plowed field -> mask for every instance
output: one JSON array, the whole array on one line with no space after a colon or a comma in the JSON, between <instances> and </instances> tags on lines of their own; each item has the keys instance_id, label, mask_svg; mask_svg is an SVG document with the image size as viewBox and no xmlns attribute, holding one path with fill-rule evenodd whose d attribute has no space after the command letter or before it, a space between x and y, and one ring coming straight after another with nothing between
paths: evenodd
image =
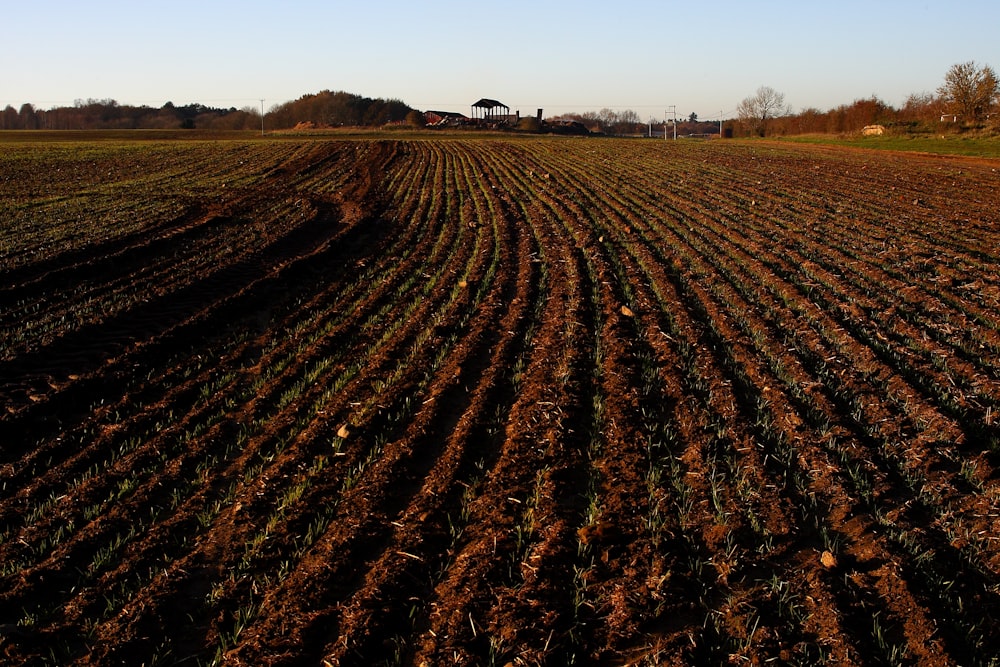
<instances>
[{"instance_id":1,"label":"plowed field","mask_svg":"<svg viewBox=\"0 0 1000 667\"><path fill-rule=\"evenodd\" d=\"M12 144L0 154L0 658L7 664L457 665L786 664L997 664L1000 631L1000 163L762 143L433 138Z\"/></svg>"}]
</instances>

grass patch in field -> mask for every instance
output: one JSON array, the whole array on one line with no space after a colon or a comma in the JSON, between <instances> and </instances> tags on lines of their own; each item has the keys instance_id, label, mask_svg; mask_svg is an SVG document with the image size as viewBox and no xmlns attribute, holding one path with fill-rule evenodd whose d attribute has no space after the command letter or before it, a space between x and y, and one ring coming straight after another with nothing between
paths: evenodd
<instances>
[{"instance_id":1,"label":"grass patch in field","mask_svg":"<svg viewBox=\"0 0 1000 667\"><path fill-rule=\"evenodd\" d=\"M1000 158L1000 137L991 137L956 135L945 135L923 136L905 135L895 136L889 135L865 137L858 136L846 138L834 135L804 135L793 137L785 137L780 140L789 142L847 146L884 150L921 152L944 155L957 155L990 158Z\"/></svg>"}]
</instances>

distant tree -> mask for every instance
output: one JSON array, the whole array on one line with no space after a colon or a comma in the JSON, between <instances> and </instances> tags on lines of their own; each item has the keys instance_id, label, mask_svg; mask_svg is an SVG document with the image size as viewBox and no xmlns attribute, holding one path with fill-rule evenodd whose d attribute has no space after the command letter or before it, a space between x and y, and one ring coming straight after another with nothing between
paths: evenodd
<instances>
[{"instance_id":1,"label":"distant tree","mask_svg":"<svg viewBox=\"0 0 1000 667\"><path fill-rule=\"evenodd\" d=\"M620 135L641 134L644 130L645 125L641 122L640 116L635 110L627 109L619 112L607 107L596 113L590 112L583 115L584 120L593 118L602 132L611 135ZM587 124L587 120L582 121Z\"/></svg>"},{"instance_id":2,"label":"distant tree","mask_svg":"<svg viewBox=\"0 0 1000 667\"><path fill-rule=\"evenodd\" d=\"M928 92L910 94L906 99L900 111L900 117L903 121L912 123L937 121L940 116L940 111L943 105L939 97Z\"/></svg>"},{"instance_id":3,"label":"distant tree","mask_svg":"<svg viewBox=\"0 0 1000 667\"><path fill-rule=\"evenodd\" d=\"M692 112L688 118L689 122L693 123L697 123L698 118L696 113Z\"/></svg>"},{"instance_id":4,"label":"distant tree","mask_svg":"<svg viewBox=\"0 0 1000 667\"><path fill-rule=\"evenodd\" d=\"M989 66L978 67L974 60L954 65L946 73L944 82L938 91L952 112L961 114L964 119L970 121L981 121L995 103L1000 87L996 72Z\"/></svg>"},{"instance_id":5,"label":"distant tree","mask_svg":"<svg viewBox=\"0 0 1000 667\"><path fill-rule=\"evenodd\" d=\"M754 95L748 97L741 101L737 107L737 113L740 120L750 129L751 133L761 136L765 136L767 132L768 122L773 118L790 113L790 106L785 104L785 95L767 86L760 86Z\"/></svg>"},{"instance_id":6,"label":"distant tree","mask_svg":"<svg viewBox=\"0 0 1000 667\"><path fill-rule=\"evenodd\" d=\"M18 113L19 119L22 129L38 129L38 123L36 111L31 103L23 103Z\"/></svg>"},{"instance_id":7,"label":"distant tree","mask_svg":"<svg viewBox=\"0 0 1000 667\"><path fill-rule=\"evenodd\" d=\"M826 131L827 114L814 107L810 107L802 110L793 117L789 119L788 126L788 134L794 134L821 133Z\"/></svg>"},{"instance_id":8,"label":"distant tree","mask_svg":"<svg viewBox=\"0 0 1000 667\"><path fill-rule=\"evenodd\" d=\"M20 125L17 112L9 103L4 109L0 118L0 128L7 130L20 129Z\"/></svg>"},{"instance_id":9,"label":"distant tree","mask_svg":"<svg viewBox=\"0 0 1000 667\"><path fill-rule=\"evenodd\" d=\"M359 98L356 103L359 110L358 114L361 119L361 124L373 126L403 122L412 109L401 101L393 99L387 100L381 99Z\"/></svg>"},{"instance_id":10,"label":"distant tree","mask_svg":"<svg viewBox=\"0 0 1000 667\"><path fill-rule=\"evenodd\" d=\"M830 114L837 126L833 131L842 132L856 132L869 125L888 123L894 121L895 110L874 95L870 98L855 100L851 105L842 105L831 111Z\"/></svg>"},{"instance_id":11,"label":"distant tree","mask_svg":"<svg viewBox=\"0 0 1000 667\"><path fill-rule=\"evenodd\" d=\"M267 113L268 122L275 127L292 127L300 122L312 122L321 126L344 126L379 125L391 122L402 122L412 109L399 100L372 99L340 91L323 90L315 94L304 95L298 99L273 108Z\"/></svg>"},{"instance_id":12,"label":"distant tree","mask_svg":"<svg viewBox=\"0 0 1000 667\"><path fill-rule=\"evenodd\" d=\"M644 126L638 113L630 108L620 113L619 118L620 133L633 134L642 132Z\"/></svg>"},{"instance_id":13,"label":"distant tree","mask_svg":"<svg viewBox=\"0 0 1000 667\"><path fill-rule=\"evenodd\" d=\"M602 108L596 115L599 125L604 132L610 134L615 134L615 127L618 122L618 113L609 108Z\"/></svg>"}]
</instances>

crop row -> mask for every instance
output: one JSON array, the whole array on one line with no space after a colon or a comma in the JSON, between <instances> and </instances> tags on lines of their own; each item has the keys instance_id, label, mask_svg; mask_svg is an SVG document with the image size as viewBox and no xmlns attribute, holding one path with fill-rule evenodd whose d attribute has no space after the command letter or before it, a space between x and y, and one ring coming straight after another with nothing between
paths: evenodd
<instances>
[{"instance_id":1,"label":"crop row","mask_svg":"<svg viewBox=\"0 0 1000 667\"><path fill-rule=\"evenodd\" d=\"M280 140L247 144L121 145L52 148L46 163L28 150L5 157L17 184L4 197L2 356L0 475L0 646L26 662L261 664L559 664L759 661L776 657L799 664L992 664L1000 602L997 489L1000 383L995 172L980 164L762 144L438 138L429 140Z\"/></svg>"}]
</instances>

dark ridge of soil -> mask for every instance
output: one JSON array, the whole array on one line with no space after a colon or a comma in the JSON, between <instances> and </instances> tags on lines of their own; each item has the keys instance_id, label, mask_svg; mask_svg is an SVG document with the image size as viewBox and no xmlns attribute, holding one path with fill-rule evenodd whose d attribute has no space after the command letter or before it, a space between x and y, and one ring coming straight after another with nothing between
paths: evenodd
<instances>
[{"instance_id":1,"label":"dark ridge of soil","mask_svg":"<svg viewBox=\"0 0 1000 667\"><path fill-rule=\"evenodd\" d=\"M1000 556L996 461L1000 376L998 196L991 164L765 144L523 140L346 141L309 138L258 149L256 164L220 147L215 168L234 184L224 198L183 167L183 155L163 161L192 185L183 211L113 236L95 218L62 253L0 260L0 308L23 308L25 324L3 319L0 394L0 659L15 664L459 664L989 664L1000 626ZM61 156L85 204L111 168L73 163L71 151ZM23 226L35 247L50 247L44 227ZM53 331L50 324L83 305L89 314ZM43 195L16 188L17 202L30 198L44 216ZM148 187L169 181L148 164Z\"/></svg>"}]
</instances>

